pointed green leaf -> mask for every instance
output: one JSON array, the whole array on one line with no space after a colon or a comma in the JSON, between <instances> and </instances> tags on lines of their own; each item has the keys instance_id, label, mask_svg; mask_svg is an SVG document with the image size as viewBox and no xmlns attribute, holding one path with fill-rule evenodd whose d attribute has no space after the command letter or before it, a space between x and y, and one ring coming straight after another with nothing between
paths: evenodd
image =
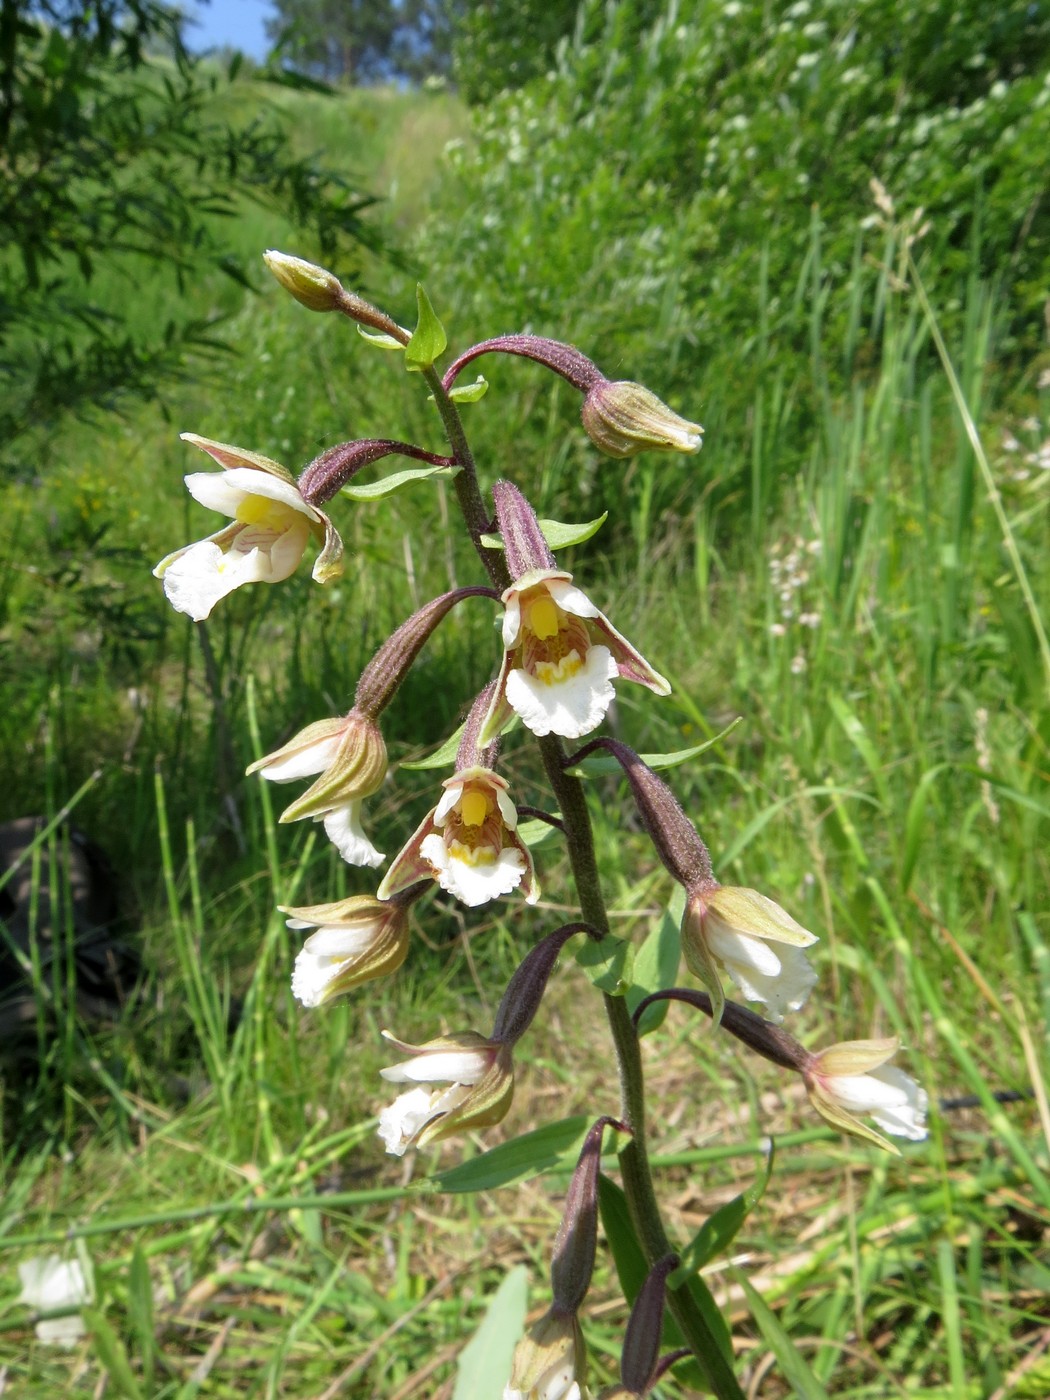
<instances>
[{"instance_id":1,"label":"pointed green leaf","mask_svg":"<svg viewBox=\"0 0 1050 1400\"><path fill-rule=\"evenodd\" d=\"M154 1317L152 1287L148 1263L140 1245L135 1246L129 1269L127 1308L128 1316L137 1344L142 1365L143 1379L148 1391L152 1388L156 1343L154 1328Z\"/></svg>"},{"instance_id":2,"label":"pointed green leaf","mask_svg":"<svg viewBox=\"0 0 1050 1400\"><path fill-rule=\"evenodd\" d=\"M725 1252L739 1231L747 1217L761 1199L770 1180L775 1154L774 1144L771 1138L764 1171L749 1188L719 1208L708 1218L681 1255L681 1263L669 1280L669 1286L677 1287L691 1275L700 1271L712 1258Z\"/></svg>"},{"instance_id":3,"label":"pointed green leaf","mask_svg":"<svg viewBox=\"0 0 1050 1400\"><path fill-rule=\"evenodd\" d=\"M524 1330L526 1318L528 1273L525 1265L518 1265L504 1278L489 1303L484 1319L458 1357L457 1378L452 1400L499 1400L510 1378L514 1349Z\"/></svg>"},{"instance_id":4,"label":"pointed green leaf","mask_svg":"<svg viewBox=\"0 0 1050 1400\"><path fill-rule=\"evenodd\" d=\"M599 1209L602 1225L612 1253L621 1289L629 1306L633 1304L647 1276L648 1268L643 1250L635 1232L625 1194L622 1188L603 1173L599 1175L598 1185Z\"/></svg>"},{"instance_id":5,"label":"pointed green leaf","mask_svg":"<svg viewBox=\"0 0 1050 1400\"><path fill-rule=\"evenodd\" d=\"M674 986L680 961L680 927L685 901L684 891L677 887L669 905L654 929L648 935L637 952L634 961L631 987L627 993L626 1002L632 1015L643 999L651 993ZM639 1024L638 1035L645 1035L658 1028L667 1015L668 1003L662 1002L647 1008Z\"/></svg>"},{"instance_id":6,"label":"pointed green leaf","mask_svg":"<svg viewBox=\"0 0 1050 1400\"><path fill-rule=\"evenodd\" d=\"M486 393L489 387L488 382L481 374L472 384L458 385L454 386L449 392L449 396L455 403L473 403L479 401Z\"/></svg>"},{"instance_id":7,"label":"pointed green leaf","mask_svg":"<svg viewBox=\"0 0 1050 1400\"><path fill-rule=\"evenodd\" d=\"M358 501L374 501L386 496L415 481L441 476L450 478L459 472L460 467L432 466L410 468L387 476L376 482L364 484L351 483L341 488L341 494Z\"/></svg>"},{"instance_id":8,"label":"pointed green leaf","mask_svg":"<svg viewBox=\"0 0 1050 1400\"><path fill-rule=\"evenodd\" d=\"M359 324L357 328L359 334L372 345L385 350L404 350L406 346L392 336L382 332L372 332L367 330Z\"/></svg>"},{"instance_id":9,"label":"pointed green leaf","mask_svg":"<svg viewBox=\"0 0 1050 1400\"><path fill-rule=\"evenodd\" d=\"M555 834L558 829L542 819L537 818L520 823L517 828L517 833L520 838L530 849L539 846Z\"/></svg>"},{"instance_id":10,"label":"pointed green leaf","mask_svg":"<svg viewBox=\"0 0 1050 1400\"><path fill-rule=\"evenodd\" d=\"M116 1393L128 1400L143 1400L143 1393L134 1375L126 1349L122 1341L99 1310L93 1309L84 1309L82 1315L92 1338L97 1357Z\"/></svg>"},{"instance_id":11,"label":"pointed green leaf","mask_svg":"<svg viewBox=\"0 0 1050 1400\"><path fill-rule=\"evenodd\" d=\"M908 890L918 857L924 832L928 794L934 780L948 765L941 763L924 772L911 797L905 820L905 844L900 869L900 885L903 892Z\"/></svg>"},{"instance_id":12,"label":"pointed green leaf","mask_svg":"<svg viewBox=\"0 0 1050 1400\"><path fill-rule=\"evenodd\" d=\"M608 934L599 943L587 936L580 944L575 953L576 960L595 987L611 996L624 995L631 983L631 966L633 959L633 946L630 941Z\"/></svg>"},{"instance_id":13,"label":"pointed green leaf","mask_svg":"<svg viewBox=\"0 0 1050 1400\"><path fill-rule=\"evenodd\" d=\"M493 1189L556 1169L573 1170L584 1138L592 1120L586 1115L577 1115L526 1133L433 1177L428 1184L441 1191L459 1193Z\"/></svg>"},{"instance_id":14,"label":"pointed green leaf","mask_svg":"<svg viewBox=\"0 0 1050 1400\"><path fill-rule=\"evenodd\" d=\"M421 283L417 287L418 322L409 342L405 349L406 369L417 372L430 368L447 347L447 336Z\"/></svg>"},{"instance_id":15,"label":"pointed green leaf","mask_svg":"<svg viewBox=\"0 0 1050 1400\"><path fill-rule=\"evenodd\" d=\"M702 743L690 748L672 752L640 755L643 761L654 770L667 769L687 762L711 748L731 733L743 720L739 715L722 732ZM596 753L589 756L579 763L566 770L574 776L583 778L601 776L622 771L619 762L610 754Z\"/></svg>"},{"instance_id":16,"label":"pointed green leaf","mask_svg":"<svg viewBox=\"0 0 1050 1400\"><path fill-rule=\"evenodd\" d=\"M430 754L420 759L409 761L402 761L398 766L404 769L412 771L433 769L443 767L454 763L465 727L463 723L452 735Z\"/></svg>"},{"instance_id":17,"label":"pointed green leaf","mask_svg":"<svg viewBox=\"0 0 1050 1400\"><path fill-rule=\"evenodd\" d=\"M564 548L584 542L596 534L608 517L608 511L604 511L602 515L588 522L576 524L544 519L538 521L540 529L549 547L553 550ZM480 541L488 548L502 550L504 547L502 537L498 534L483 534Z\"/></svg>"},{"instance_id":18,"label":"pointed green leaf","mask_svg":"<svg viewBox=\"0 0 1050 1400\"><path fill-rule=\"evenodd\" d=\"M784 1376L795 1395L802 1400L827 1400L827 1393L816 1378L804 1357L797 1349L779 1320L740 1270L733 1270L734 1279L743 1289L754 1319L765 1341L776 1357Z\"/></svg>"}]
</instances>

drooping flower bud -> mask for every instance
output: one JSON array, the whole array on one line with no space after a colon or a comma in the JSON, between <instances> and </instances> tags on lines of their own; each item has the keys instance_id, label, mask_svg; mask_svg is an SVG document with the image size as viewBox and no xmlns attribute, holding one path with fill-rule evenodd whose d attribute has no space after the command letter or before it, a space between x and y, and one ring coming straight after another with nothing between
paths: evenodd
<instances>
[{"instance_id":1,"label":"drooping flower bud","mask_svg":"<svg viewBox=\"0 0 1050 1400\"><path fill-rule=\"evenodd\" d=\"M543 938L524 958L509 981L497 1011L493 1032L493 1039L513 1047L529 1027L538 1009L550 974L565 943L578 932L586 932L599 939L601 935L590 924L575 922L562 927Z\"/></svg>"},{"instance_id":2,"label":"drooping flower bud","mask_svg":"<svg viewBox=\"0 0 1050 1400\"><path fill-rule=\"evenodd\" d=\"M318 1007L361 983L391 974L403 965L409 946L408 906L418 894L387 902L368 896L357 896L332 903L303 907L281 907L290 929L314 928L295 961L292 982L293 995L306 1007Z\"/></svg>"},{"instance_id":3,"label":"drooping flower bud","mask_svg":"<svg viewBox=\"0 0 1050 1400\"><path fill-rule=\"evenodd\" d=\"M566 1313L553 1308L531 1327L515 1348L510 1381L504 1389L503 1400L581 1400L586 1372L586 1349L578 1321L574 1313Z\"/></svg>"},{"instance_id":4,"label":"drooping flower bud","mask_svg":"<svg viewBox=\"0 0 1050 1400\"><path fill-rule=\"evenodd\" d=\"M308 309L321 312L337 310L342 289L340 282L332 273L321 267L300 258L273 250L267 250L263 255L266 265L275 278L297 301Z\"/></svg>"},{"instance_id":5,"label":"drooping flower bud","mask_svg":"<svg viewBox=\"0 0 1050 1400\"><path fill-rule=\"evenodd\" d=\"M492 1125L504 1118L513 1097L513 1064L509 1048L471 1031L441 1037L419 1046L403 1043L384 1030L383 1035L409 1058L405 1063L380 1070L387 1081L416 1085L379 1114L379 1132L388 1152L399 1157L411 1146L424 1146L464 1131ZM449 1086L442 1088L425 1089L426 1084Z\"/></svg>"},{"instance_id":6,"label":"drooping flower bud","mask_svg":"<svg viewBox=\"0 0 1050 1400\"><path fill-rule=\"evenodd\" d=\"M763 1057L783 1068L803 1073L814 1057L799 1042L779 1025L767 1020L749 1008L727 999L721 1009L721 1026L736 1038ZM632 1015L635 1026L639 1025L646 1009L653 1004L666 1001L678 1001L700 1010L715 1020L715 1003L710 994L689 988L672 987L649 994L638 1003Z\"/></svg>"},{"instance_id":7,"label":"drooping flower bud","mask_svg":"<svg viewBox=\"0 0 1050 1400\"><path fill-rule=\"evenodd\" d=\"M629 745L604 736L589 743L568 761L572 765L596 749L604 749L619 762L630 784L637 810L660 859L674 878L687 889L713 883L710 853L670 788Z\"/></svg>"},{"instance_id":8,"label":"drooping flower bud","mask_svg":"<svg viewBox=\"0 0 1050 1400\"><path fill-rule=\"evenodd\" d=\"M567 1192L562 1218L552 1251L551 1272L553 1311L565 1314L577 1314L590 1286L596 1254L598 1209L598 1183L603 1133L609 1125L623 1132L628 1131L623 1123L603 1115L590 1129L585 1140Z\"/></svg>"},{"instance_id":9,"label":"drooping flower bud","mask_svg":"<svg viewBox=\"0 0 1050 1400\"><path fill-rule=\"evenodd\" d=\"M716 1023L720 1020L724 998L718 966L724 966L747 999L764 1002L773 1023L780 1022L785 1012L801 1009L818 978L802 950L819 940L800 925L775 902L753 890L709 885L690 890L681 930L682 946L688 968L702 981L712 995Z\"/></svg>"},{"instance_id":10,"label":"drooping flower bud","mask_svg":"<svg viewBox=\"0 0 1050 1400\"><path fill-rule=\"evenodd\" d=\"M328 448L304 468L298 479L298 487L306 501L315 505L320 505L332 498L363 468L389 455L397 455L423 461L436 466L455 466L455 459L426 451L411 444L395 440L381 440L367 439L338 444Z\"/></svg>"},{"instance_id":11,"label":"drooping flower bud","mask_svg":"<svg viewBox=\"0 0 1050 1400\"><path fill-rule=\"evenodd\" d=\"M812 1105L834 1127L896 1153L898 1149L856 1117L857 1113L868 1113L886 1133L916 1141L927 1137L925 1119L928 1103L927 1093L909 1076L888 1062L899 1049L899 1039L893 1038L838 1043L811 1057L803 1075Z\"/></svg>"},{"instance_id":12,"label":"drooping flower bud","mask_svg":"<svg viewBox=\"0 0 1050 1400\"><path fill-rule=\"evenodd\" d=\"M306 727L279 749L252 764L247 771L274 782L289 782L320 773L315 783L280 815L281 823L310 817L324 822L326 832L348 864L377 867L385 857L373 847L359 824L362 801L376 792L385 778L388 764L386 746L379 728L372 718L355 708L345 717L319 721Z\"/></svg>"},{"instance_id":13,"label":"drooping flower bud","mask_svg":"<svg viewBox=\"0 0 1050 1400\"><path fill-rule=\"evenodd\" d=\"M623 459L647 450L694 453L702 446L702 427L679 416L650 391L637 383L602 379L587 392L582 409L582 420L589 437L598 449L611 457Z\"/></svg>"},{"instance_id":14,"label":"drooping flower bud","mask_svg":"<svg viewBox=\"0 0 1050 1400\"><path fill-rule=\"evenodd\" d=\"M308 309L322 312L339 311L361 325L365 325L405 347L412 337L390 317L356 294L345 289L331 272L305 260L269 249L264 255L264 260L272 274L293 297Z\"/></svg>"},{"instance_id":15,"label":"drooping flower bud","mask_svg":"<svg viewBox=\"0 0 1050 1400\"><path fill-rule=\"evenodd\" d=\"M645 1396L654 1382L657 1372L664 1311L666 1280L679 1262L674 1254L664 1257L653 1267L635 1298L625 1333L621 1361L621 1379L628 1392L636 1396Z\"/></svg>"}]
</instances>

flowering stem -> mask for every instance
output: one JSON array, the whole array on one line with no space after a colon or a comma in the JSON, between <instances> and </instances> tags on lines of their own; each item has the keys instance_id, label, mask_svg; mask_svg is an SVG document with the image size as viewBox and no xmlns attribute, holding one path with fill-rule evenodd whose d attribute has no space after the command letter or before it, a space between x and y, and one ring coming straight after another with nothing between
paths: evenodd
<instances>
[{"instance_id":1,"label":"flowering stem","mask_svg":"<svg viewBox=\"0 0 1050 1400\"><path fill-rule=\"evenodd\" d=\"M621 1117L632 1136L619 1155L623 1185L632 1220L651 1267L671 1252L655 1192L645 1139L644 1079L638 1037L624 998L602 994L620 1071ZM559 736L549 735L537 739L543 763L560 812L583 920L604 936L609 933L609 923L598 870L591 823L582 782L566 771L566 751ZM453 454L463 470L455 477L457 497L476 552L495 586L504 589L512 582L504 553L486 548L480 537L490 527L478 484L477 471L456 405L449 397L434 367L422 372L438 407ZM714 1394L721 1400L742 1400L742 1392L714 1334L686 1286L668 1292L668 1304L687 1344L707 1375Z\"/></svg>"},{"instance_id":2,"label":"flowering stem","mask_svg":"<svg viewBox=\"0 0 1050 1400\"><path fill-rule=\"evenodd\" d=\"M481 536L489 530L491 523L483 502L478 484L476 465L456 406L445 389L439 372L432 366L423 371L423 377L431 390L456 462L463 469L453 478L457 499L475 549L492 582L502 591L511 582L503 552L489 549L482 543Z\"/></svg>"}]
</instances>

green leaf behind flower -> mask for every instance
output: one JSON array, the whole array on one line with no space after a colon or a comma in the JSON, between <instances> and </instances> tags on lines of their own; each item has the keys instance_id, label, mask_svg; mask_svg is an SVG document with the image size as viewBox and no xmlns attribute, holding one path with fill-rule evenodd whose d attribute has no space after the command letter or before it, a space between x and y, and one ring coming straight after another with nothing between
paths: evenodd
<instances>
[{"instance_id":1,"label":"green leaf behind flower","mask_svg":"<svg viewBox=\"0 0 1050 1400\"><path fill-rule=\"evenodd\" d=\"M654 770L671 768L687 762L711 748L731 733L743 719L739 715L720 733L698 745L678 751L640 755L643 761ZM622 771L620 763L610 754L594 753L566 770L574 776L582 778L602 776Z\"/></svg>"},{"instance_id":2,"label":"green leaf behind flower","mask_svg":"<svg viewBox=\"0 0 1050 1400\"><path fill-rule=\"evenodd\" d=\"M446 1192L462 1193L494 1189L552 1170L562 1169L570 1172L575 1166L584 1137L592 1122L588 1115L577 1115L526 1133L431 1178L427 1185Z\"/></svg>"},{"instance_id":3,"label":"green leaf behind flower","mask_svg":"<svg viewBox=\"0 0 1050 1400\"><path fill-rule=\"evenodd\" d=\"M565 523L542 518L538 522L541 531L549 547L553 550L564 548L581 543L591 538L601 528L608 516L608 510L600 516L588 522L580 523ZM500 550L504 548L502 537L498 534L482 534L481 543L488 548Z\"/></svg>"},{"instance_id":4,"label":"green leaf behind flower","mask_svg":"<svg viewBox=\"0 0 1050 1400\"><path fill-rule=\"evenodd\" d=\"M450 477L462 470L458 467L436 466L428 466L417 468L410 468L387 476L376 482L363 484L351 483L341 488L341 494L359 501L372 501L380 499L415 481L439 476Z\"/></svg>"},{"instance_id":5,"label":"green leaf behind flower","mask_svg":"<svg viewBox=\"0 0 1050 1400\"><path fill-rule=\"evenodd\" d=\"M446 333L432 306L421 282L417 287L418 322L409 342L405 349L406 368L410 371L420 372L430 368L448 346Z\"/></svg>"},{"instance_id":6,"label":"green leaf behind flower","mask_svg":"<svg viewBox=\"0 0 1050 1400\"><path fill-rule=\"evenodd\" d=\"M452 1400L496 1400L510 1379L514 1349L525 1328L528 1287L528 1271L524 1265L518 1265L505 1276L490 1301L481 1324L458 1356L457 1378Z\"/></svg>"}]
</instances>

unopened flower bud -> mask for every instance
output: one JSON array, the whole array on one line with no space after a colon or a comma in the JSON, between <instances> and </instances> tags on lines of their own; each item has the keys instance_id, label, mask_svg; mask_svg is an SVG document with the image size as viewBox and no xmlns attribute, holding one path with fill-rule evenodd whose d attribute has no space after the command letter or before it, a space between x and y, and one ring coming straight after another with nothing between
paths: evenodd
<instances>
[{"instance_id":1,"label":"unopened flower bud","mask_svg":"<svg viewBox=\"0 0 1050 1400\"><path fill-rule=\"evenodd\" d=\"M653 1383L657 1372L664 1311L666 1280L679 1262L673 1254L663 1258L653 1267L639 1291L632 1308L625 1333L621 1362L621 1379L629 1394L645 1396Z\"/></svg>"},{"instance_id":2,"label":"unopened flower bud","mask_svg":"<svg viewBox=\"0 0 1050 1400\"><path fill-rule=\"evenodd\" d=\"M598 1206L598 1181L603 1133L608 1125L626 1132L624 1124L603 1115L587 1133L566 1197L562 1218L552 1251L551 1278L554 1308L562 1313L576 1314L582 1304L590 1285L596 1254Z\"/></svg>"},{"instance_id":3,"label":"unopened flower bud","mask_svg":"<svg viewBox=\"0 0 1050 1400\"><path fill-rule=\"evenodd\" d=\"M899 1049L899 1040L894 1038L839 1043L813 1056L803 1074L811 1102L824 1119L839 1130L864 1139L895 1153L899 1150L855 1117L859 1113L868 1113L886 1133L916 1141L926 1138L927 1093L909 1076L888 1062Z\"/></svg>"},{"instance_id":4,"label":"unopened flower bud","mask_svg":"<svg viewBox=\"0 0 1050 1400\"><path fill-rule=\"evenodd\" d=\"M586 1349L575 1313L566 1313L553 1308L530 1328L515 1348L510 1381L505 1388L503 1400L580 1400L585 1379Z\"/></svg>"},{"instance_id":5,"label":"unopened flower bud","mask_svg":"<svg viewBox=\"0 0 1050 1400\"><path fill-rule=\"evenodd\" d=\"M339 309L342 288L340 282L332 273L321 267L296 257L273 250L269 250L262 255L267 266L278 282L301 304L310 310L322 312Z\"/></svg>"},{"instance_id":6,"label":"unopened flower bud","mask_svg":"<svg viewBox=\"0 0 1050 1400\"><path fill-rule=\"evenodd\" d=\"M317 1007L363 982L388 975L400 968L406 957L409 943L408 906L411 901L387 902L368 896L356 896L338 902L306 907L282 907L281 911L289 916L287 923L291 929L314 928L296 959L292 981L292 993L306 1007Z\"/></svg>"},{"instance_id":7,"label":"unopened flower bud","mask_svg":"<svg viewBox=\"0 0 1050 1400\"><path fill-rule=\"evenodd\" d=\"M496 1124L507 1114L513 1095L513 1064L509 1048L471 1031L438 1038L419 1046L407 1044L384 1032L385 1037L409 1058L405 1063L380 1070L383 1077L392 1082L416 1084L379 1115L379 1132L388 1153L401 1157L410 1146L424 1146L461 1132ZM429 1084L448 1087L425 1088Z\"/></svg>"},{"instance_id":8,"label":"unopened flower bud","mask_svg":"<svg viewBox=\"0 0 1050 1400\"><path fill-rule=\"evenodd\" d=\"M611 381L603 379L594 385L587 394L582 407L583 424L593 443L605 454L615 458L627 458L646 450L696 452L702 445L702 427L679 416L650 391L639 384L628 381Z\"/></svg>"}]
</instances>

